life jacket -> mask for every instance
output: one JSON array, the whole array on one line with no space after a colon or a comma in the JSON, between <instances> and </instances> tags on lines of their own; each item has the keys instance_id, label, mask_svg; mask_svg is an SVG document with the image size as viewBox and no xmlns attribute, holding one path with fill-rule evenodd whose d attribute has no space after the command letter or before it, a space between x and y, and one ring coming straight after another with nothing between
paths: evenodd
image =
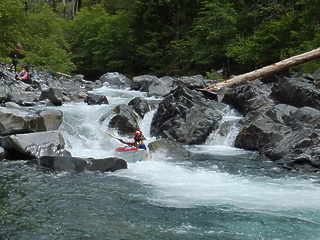
<instances>
[{"instance_id":1,"label":"life jacket","mask_svg":"<svg viewBox=\"0 0 320 240\"><path fill-rule=\"evenodd\" d=\"M25 70L23 70L19 73L18 78L27 79L28 75L28 72Z\"/></svg>"}]
</instances>

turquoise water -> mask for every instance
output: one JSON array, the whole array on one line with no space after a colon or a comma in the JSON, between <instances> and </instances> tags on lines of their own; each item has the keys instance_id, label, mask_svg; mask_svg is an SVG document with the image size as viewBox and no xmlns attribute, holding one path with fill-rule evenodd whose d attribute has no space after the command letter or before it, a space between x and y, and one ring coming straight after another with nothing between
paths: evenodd
<instances>
[{"instance_id":1,"label":"turquoise water","mask_svg":"<svg viewBox=\"0 0 320 240\"><path fill-rule=\"evenodd\" d=\"M232 137L235 129L231 126L227 135L223 137L213 134L205 145L188 147L192 154L188 159L172 158L162 153L155 153L154 158L143 162L129 163L129 168L112 173L85 172L81 173L46 171L38 167L25 165L23 161L0 161L0 239L126 239L130 240L153 239L224 239L228 240L257 239L320 239L320 183L318 175L303 175L282 170L272 162L254 153L232 148ZM104 89L110 97L111 106L87 106L83 104L68 105L58 108L64 111L64 121L61 130L67 141L67 147L74 156L99 157L112 155L112 149L120 144L116 140L106 137L104 133L113 104L124 103L140 93L123 91L120 97L116 91ZM152 117L152 111L141 124L149 142L153 140L148 134L147 130ZM232 113L226 113L228 121L234 122L238 117Z\"/></svg>"}]
</instances>

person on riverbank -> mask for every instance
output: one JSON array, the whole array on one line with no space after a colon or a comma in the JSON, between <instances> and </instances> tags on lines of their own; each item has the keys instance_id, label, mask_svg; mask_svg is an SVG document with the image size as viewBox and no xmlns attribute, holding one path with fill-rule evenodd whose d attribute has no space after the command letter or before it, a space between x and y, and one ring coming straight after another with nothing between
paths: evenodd
<instances>
[{"instance_id":1,"label":"person on riverbank","mask_svg":"<svg viewBox=\"0 0 320 240\"><path fill-rule=\"evenodd\" d=\"M13 66L14 68L15 73L16 73L18 62L19 64L19 59L18 61L17 55L14 55L13 59L12 57L12 65L10 67L10 71L12 71Z\"/></svg>"},{"instance_id":2,"label":"person on riverbank","mask_svg":"<svg viewBox=\"0 0 320 240\"><path fill-rule=\"evenodd\" d=\"M133 147L141 149L147 150L147 149L143 141L145 140L145 138L142 133L141 131L136 131L135 134L134 138L134 142L127 142L121 139L119 139L121 142Z\"/></svg>"},{"instance_id":3,"label":"person on riverbank","mask_svg":"<svg viewBox=\"0 0 320 240\"><path fill-rule=\"evenodd\" d=\"M26 80L27 79L29 75L27 70L25 69L23 69L16 77L17 80Z\"/></svg>"}]
</instances>

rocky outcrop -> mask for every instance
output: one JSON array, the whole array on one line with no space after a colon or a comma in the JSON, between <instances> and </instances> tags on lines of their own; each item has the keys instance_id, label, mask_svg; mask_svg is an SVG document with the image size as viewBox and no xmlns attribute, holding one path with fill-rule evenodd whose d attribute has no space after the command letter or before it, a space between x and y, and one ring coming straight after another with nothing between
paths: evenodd
<instances>
[{"instance_id":1,"label":"rocky outcrop","mask_svg":"<svg viewBox=\"0 0 320 240\"><path fill-rule=\"evenodd\" d=\"M64 138L60 132L56 131L45 131L47 132L42 132L22 134L16 134L4 137L1 140L1 145L6 151L7 155L7 159L16 160L23 160L36 158L44 156L71 156L71 153L65 149L65 142Z\"/></svg>"},{"instance_id":2,"label":"rocky outcrop","mask_svg":"<svg viewBox=\"0 0 320 240\"><path fill-rule=\"evenodd\" d=\"M128 87L132 85L132 80L117 72L109 72L102 75L99 80L103 85L120 88L124 88Z\"/></svg>"},{"instance_id":3,"label":"rocky outcrop","mask_svg":"<svg viewBox=\"0 0 320 240\"><path fill-rule=\"evenodd\" d=\"M144 117L151 109L150 105L148 101L142 98L138 97L137 97L133 99L128 103L128 106L131 106L135 112L139 115L140 118L144 118Z\"/></svg>"},{"instance_id":4,"label":"rocky outcrop","mask_svg":"<svg viewBox=\"0 0 320 240\"><path fill-rule=\"evenodd\" d=\"M222 101L233 104L245 115L244 126L236 138L235 146L246 149L255 150L275 161L285 168L292 170L320 171L320 114L319 107L320 91L311 83L307 80L299 78L283 78L271 84L264 84L258 80L237 85L227 90Z\"/></svg>"},{"instance_id":5,"label":"rocky outcrop","mask_svg":"<svg viewBox=\"0 0 320 240\"><path fill-rule=\"evenodd\" d=\"M126 135L134 132L140 129L138 120L138 116L131 107L128 106L123 104L124 105L119 105L115 107L114 112L117 114L110 120L109 125L109 127L117 130L122 134Z\"/></svg>"},{"instance_id":6,"label":"rocky outcrop","mask_svg":"<svg viewBox=\"0 0 320 240\"><path fill-rule=\"evenodd\" d=\"M47 131L56 130L61 126L62 120L63 115L61 111L52 109L48 110L37 111L24 109L19 107L13 108L15 107L0 107L0 135L4 136L5 135L11 135L9 134L23 133L40 132Z\"/></svg>"},{"instance_id":7,"label":"rocky outcrop","mask_svg":"<svg viewBox=\"0 0 320 240\"><path fill-rule=\"evenodd\" d=\"M155 114L153 117L151 125L151 133L153 136L171 139L184 144L200 144L204 143L209 135L218 126L216 125L222 118L222 114L221 110L227 105L214 101L210 101L204 98L200 92L180 86L165 96L165 98L161 101Z\"/></svg>"}]
</instances>

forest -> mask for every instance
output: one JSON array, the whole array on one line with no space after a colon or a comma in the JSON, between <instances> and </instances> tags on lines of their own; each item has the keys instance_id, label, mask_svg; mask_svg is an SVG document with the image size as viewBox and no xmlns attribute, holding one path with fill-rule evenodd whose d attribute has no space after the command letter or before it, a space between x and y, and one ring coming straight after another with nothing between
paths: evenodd
<instances>
[{"instance_id":1,"label":"forest","mask_svg":"<svg viewBox=\"0 0 320 240\"><path fill-rule=\"evenodd\" d=\"M214 79L247 72L316 48L320 47L320 0L124 0L0 0L0 61L10 63L13 55L17 54L20 61L19 67L25 64L46 69L53 73L62 72L69 74L83 73L87 79L95 79L107 72L119 72L128 76L148 74L160 76L168 75L170 76L202 74ZM302 72L313 72L319 68L320 61L316 60L296 67L291 71Z\"/></svg>"}]
</instances>

